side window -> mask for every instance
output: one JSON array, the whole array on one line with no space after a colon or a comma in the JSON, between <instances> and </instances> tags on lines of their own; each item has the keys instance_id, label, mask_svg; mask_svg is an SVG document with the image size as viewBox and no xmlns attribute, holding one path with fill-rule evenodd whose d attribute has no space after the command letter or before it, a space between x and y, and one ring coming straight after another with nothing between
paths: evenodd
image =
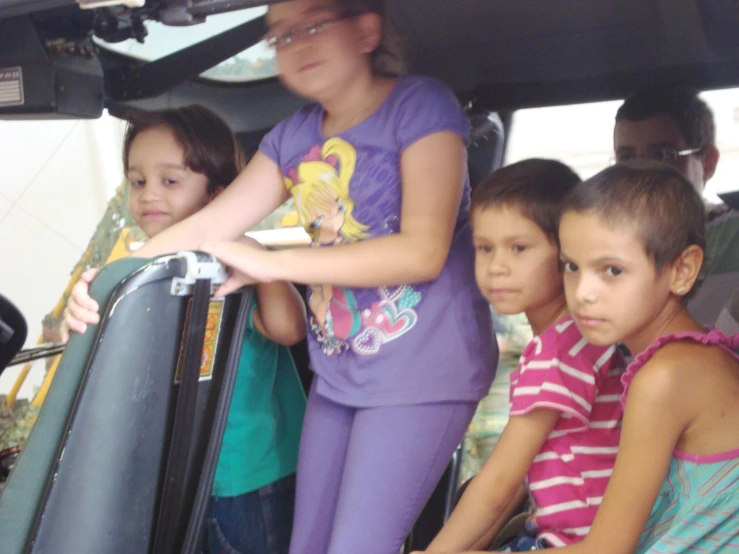
<instances>
[{"instance_id":1,"label":"side window","mask_svg":"<svg viewBox=\"0 0 739 554\"><path fill-rule=\"evenodd\" d=\"M622 101L605 102L521 110L516 112L513 117L505 163L509 164L526 158L539 157L557 159L569 165L584 179L593 175L607 166L613 154L613 131L615 115ZM739 88L705 92L700 95L713 111L716 125L716 143L721 155L716 173L707 184L704 196L708 202L719 202L717 194L739 189L739 92Z\"/></svg>"}]
</instances>

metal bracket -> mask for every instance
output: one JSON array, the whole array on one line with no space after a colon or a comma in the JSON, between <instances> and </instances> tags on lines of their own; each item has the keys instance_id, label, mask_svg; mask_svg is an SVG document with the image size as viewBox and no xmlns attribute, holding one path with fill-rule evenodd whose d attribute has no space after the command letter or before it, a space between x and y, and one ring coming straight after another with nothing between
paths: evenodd
<instances>
[{"instance_id":1,"label":"metal bracket","mask_svg":"<svg viewBox=\"0 0 739 554\"><path fill-rule=\"evenodd\" d=\"M81 9L95 9L103 7L122 5L131 8L139 8L145 6L145 0L76 0Z\"/></svg>"},{"instance_id":2,"label":"metal bracket","mask_svg":"<svg viewBox=\"0 0 739 554\"><path fill-rule=\"evenodd\" d=\"M183 277L176 277L172 279L171 292L172 296L187 296L192 294L195 282L198 280L209 279L211 282L211 294L219 286L227 280L229 276L226 268L212 256L190 251L177 252L176 256L185 260L186 264L186 275Z\"/></svg>"}]
</instances>

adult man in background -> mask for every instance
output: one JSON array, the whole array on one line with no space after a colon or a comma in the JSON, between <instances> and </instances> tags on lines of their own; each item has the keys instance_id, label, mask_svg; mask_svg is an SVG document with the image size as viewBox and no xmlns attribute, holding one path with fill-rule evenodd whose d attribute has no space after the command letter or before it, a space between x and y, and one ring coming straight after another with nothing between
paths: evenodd
<instances>
[{"instance_id":1,"label":"adult man in background","mask_svg":"<svg viewBox=\"0 0 739 554\"><path fill-rule=\"evenodd\" d=\"M702 195L708 180L714 175L719 159L719 152L715 144L715 124L713 114L705 102L698 97L698 91L686 86L666 86L646 88L632 93L617 111L614 133L614 148L616 161L623 162L639 158L649 159L668 164L680 171ZM736 205L731 208L725 204L707 205L706 258L704 265L704 282L689 303L691 313L703 324L714 325L723 307L739 287L739 212ZM726 197L736 203L736 195Z\"/></svg>"}]
</instances>

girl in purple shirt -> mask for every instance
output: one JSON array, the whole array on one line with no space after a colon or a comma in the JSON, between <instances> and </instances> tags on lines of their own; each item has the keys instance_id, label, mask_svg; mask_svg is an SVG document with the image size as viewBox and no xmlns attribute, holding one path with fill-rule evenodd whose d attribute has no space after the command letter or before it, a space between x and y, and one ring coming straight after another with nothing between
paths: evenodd
<instances>
[{"instance_id":1,"label":"girl in purple shirt","mask_svg":"<svg viewBox=\"0 0 739 554\"><path fill-rule=\"evenodd\" d=\"M258 154L225 192L197 214L157 236L137 255L150 256L175 250L199 248L212 253L233 269L233 278L218 292L223 295L247 283L286 280L309 285L311 365L317 374L309 397L299 453L295 523L291 546L292 554L396 554L463 436L479 399L487 393L496 365L497 354L488 305L476 289L469 217L469 181L466 168L468 121L453 94L437 80L400 75L388 38L383 3L376 0L298 0L269 7L267 42L275 48L282 81L289 89L313 102L277 126L265 137ZM290 197L294 198L300 221L312 239L311 247L270 252L231 242ZM83 285L76 290L67 322L76 329L91 318Z\"/></svg>"}]
</instances>

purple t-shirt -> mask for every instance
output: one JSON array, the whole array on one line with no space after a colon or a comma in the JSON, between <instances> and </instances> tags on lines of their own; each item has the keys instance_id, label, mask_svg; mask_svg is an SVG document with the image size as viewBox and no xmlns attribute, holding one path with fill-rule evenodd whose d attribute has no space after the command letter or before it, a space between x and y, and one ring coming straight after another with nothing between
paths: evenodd
<instances>
[{"instance_id":1,"label":"purple t-shirt","mask_svg":"<svg viewBox=\"0 0 739 554\"><path fill-rule=\"evenodd\" d=\"M308 288L310 316L309 348L318 393L334 401L357 407L445 401L477 401L487 393L497 365L497 351L489 307L478 291L474 279L474 257L469 219L469 182L467 178L448 260L438 280L422 284L361 289L317 284ZM311 237L313 247L351 243L400 231L402 185L399 160L405 148L422 138L439 131L452 131L467 139L470 123L453 95L441 82L421 76L401 77L387 99L367 120L329 139L322 134L323 107L311 104L277 125L263 140L260 150L279 165L287 187L294 198L300 221Z\"/></svg>"}]
</instances>

